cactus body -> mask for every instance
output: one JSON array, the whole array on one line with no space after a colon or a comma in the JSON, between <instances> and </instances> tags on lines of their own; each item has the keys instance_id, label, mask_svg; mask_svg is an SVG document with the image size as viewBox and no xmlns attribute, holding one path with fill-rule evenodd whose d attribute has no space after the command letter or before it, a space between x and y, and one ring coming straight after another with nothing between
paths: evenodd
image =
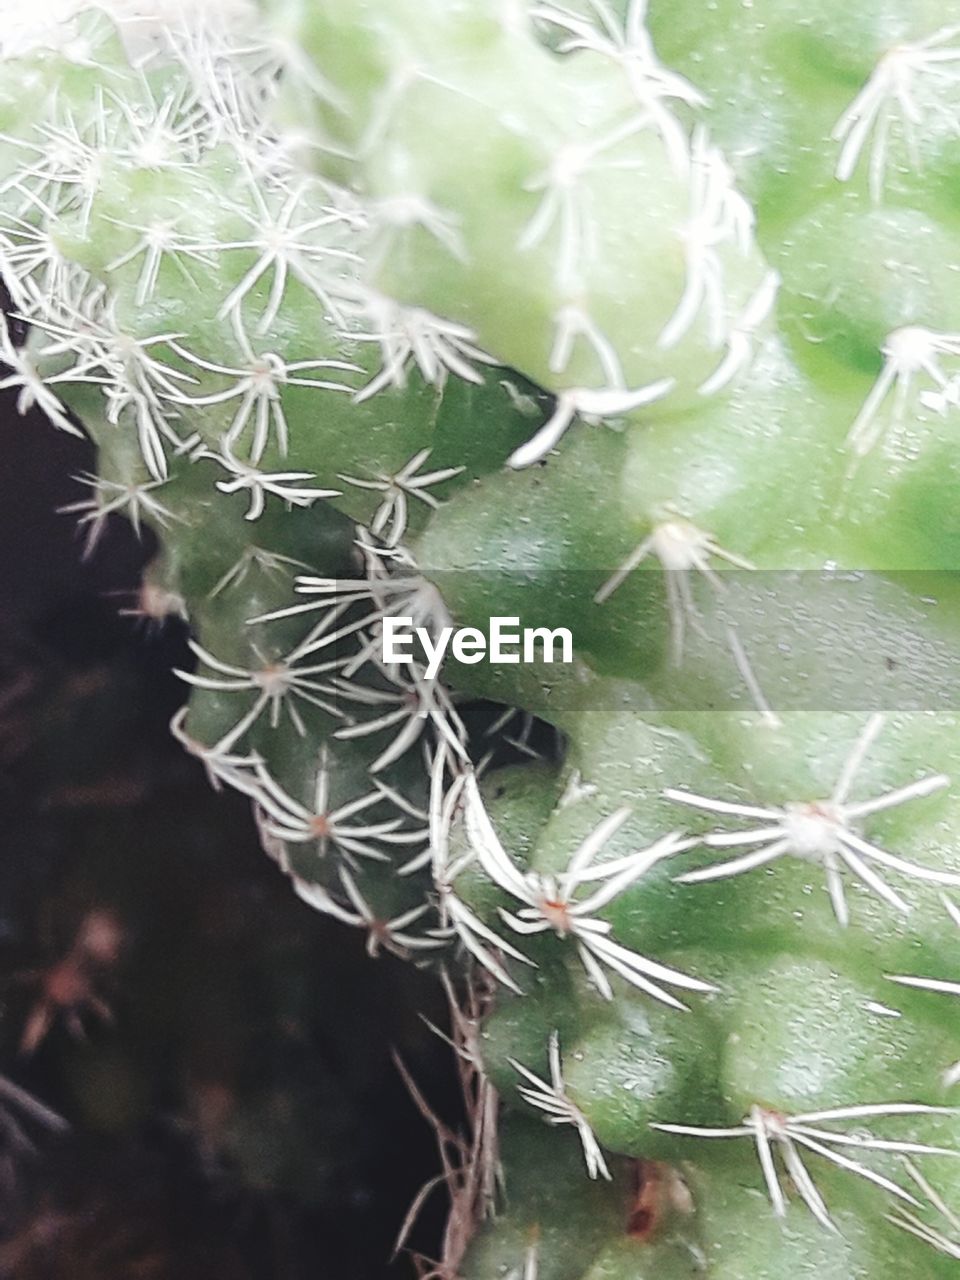
<instances>
[{"instance_id":1,"label":"cactus body","mask_svg":"<svg viewBox=\"0 0 960 1280\"><path fill-rule=\"evenodd\" d=\"M960 1035L949 1001L960 975L960 740L954 686L960 624L957 417L960 400L960 9L914 0L869 4L609 3L527 4L520 0L273 0L250 27L198 19L162 28L147 58L97 9L71 19L71 39L16 48L0 76L0 265L29 340L3 333L7 380L69 430L79 418L99 446L99 472L77 514L92 549L112 511L156 529L164 545L150 584L191 619L197 660L190 703L173 728L212 776L254 800L266 847L307 903L367 932L370 947L445 966L495 1007L457 1020L482 1119L462 1170L441 1275L476 1280L930 1278L953 1275L960 1252ZM484 627L494 615L573 632L573 662L494 665L446 658L440 680L383 656L383 618L407 614L435 640L446 625Z\"/></svg>"}]
</instances>

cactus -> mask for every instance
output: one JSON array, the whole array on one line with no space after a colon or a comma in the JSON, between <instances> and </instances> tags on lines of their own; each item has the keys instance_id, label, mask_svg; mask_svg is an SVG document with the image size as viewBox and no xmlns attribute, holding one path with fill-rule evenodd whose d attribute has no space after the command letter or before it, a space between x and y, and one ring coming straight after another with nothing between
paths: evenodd
<instances>
[{"instance_id":1,"label":"cactus","mask_svg":"<svg viewBox=\"0 0 960 1280\"><path fill-rule=\"evenodd\" d=\"M451 974L455 1032L475 1131L447 1161L451 1223L433 1275L478 1280L929 1278L951 1275L960 1256L960 1039L949 998L960 990L960 810L955 668L959 627L956 415L960 400L960 9L923 0L847 4L671 0L266 0L258 15L203 12L146 27L87 8L51 30L10 34L0 85L0 266L14 305L2 335L5 384L68 431L81 422L99 447L99 470L74 512L91 549L111 512L156 529L164 546L147 583L151 608L187 613L195 639L190 701L172 728L211 776L251 797L267 849L305 902L367 933L371 954L385 949ZM437 679L425 660L448 626L484 630L495 615L529 630L569 628L572 661L476 662L476 652L446 653ZM423 653L387 659L384 619L404 615L423 630Z\"/></svg>"}]
</instances>

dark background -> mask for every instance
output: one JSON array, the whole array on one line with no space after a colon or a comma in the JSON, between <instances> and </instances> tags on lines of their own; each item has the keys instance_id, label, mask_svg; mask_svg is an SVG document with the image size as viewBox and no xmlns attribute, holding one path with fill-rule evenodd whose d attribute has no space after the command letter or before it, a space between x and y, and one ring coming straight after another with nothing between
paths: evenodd
<instances>
[{"instance_id":1,"label":"dark background","mask_svg":"<svg viewBox=\"0 0 960 1280\"><path fill-rule=\"evenodd\" d=\"M286 1280L412 1276L410 1257L389 1262L394 1237L418 1188L438 1170L431 1131L414 1108L389 1056L395 1046L439 1113L456 1122L457 1102L449 1051L423 1024L445 1018L435 980L392 958L369 961L360 936L304 907L259 847L245 800L211 791L201 770L172 741L166 727L185 690L170 668L190 665L185 626L176 621L159 625L122 613L136 604L136 581L153 548L116 517L89 558L73 517L57 510L90 494L74 477L96 469L92 447L50 427L39 414L17 415L13 397L0 395L0 1087L0 1280ZM411 1245L434 1257L445 1198L434 1194Z\"/></svg>"}]
</instances>

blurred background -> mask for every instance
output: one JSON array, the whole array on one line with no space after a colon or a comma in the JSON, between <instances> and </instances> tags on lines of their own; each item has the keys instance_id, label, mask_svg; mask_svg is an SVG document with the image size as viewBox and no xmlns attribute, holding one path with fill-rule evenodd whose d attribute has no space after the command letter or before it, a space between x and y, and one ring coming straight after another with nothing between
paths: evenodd
<instances>
[{"instance_id":1,"label":"blurred background","mask_svg":"<svg viewBox=\"0 0 960 1280\"><path fill-rule=\"evenodd\" d=\"M432 1133L407 1094L390 1055L395 1048L436 1111L456 1126L459 1105L451 1052L423 1023L445 1023L444 999L435 980L392 958L367 959L362 937L303 906L258 844L246 800L212 792L201 770L171 740L166 726L185 694L171 668L191 665L183 622L138 616L138 578L153 549L115 517L89 556L75 516L58 510L89 496L79 476L94 469L93 449L0 398L0 1280L292 1280L414 1276L414 1264L405 1252L391 1262L393 1240L418 1189L439 1170ZM445 1204L442 1190L432 1196L409 1245L435 1257Z\"/></svg>"}]
</instances>

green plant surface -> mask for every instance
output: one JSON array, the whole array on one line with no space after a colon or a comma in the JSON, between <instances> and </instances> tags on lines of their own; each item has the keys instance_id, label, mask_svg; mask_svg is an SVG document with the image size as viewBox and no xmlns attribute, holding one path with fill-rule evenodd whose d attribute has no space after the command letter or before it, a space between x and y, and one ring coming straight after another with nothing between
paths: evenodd
<instances>
[{"instance_id":1,"label":"green plant surface","mask_svg":"<svg viewBox=\"0 0 960 1280\"><path fill-rule=\"evenodd\" d=\"M152 588L190 617L197 663L174 732L211 775L253 800L266 848L305 902L366 932L371 954L386 949L453 974L455 1042L468 1069L473 1131L448 1179L452 1221L436 1274L446 1280L633 1280L946 1277L960 1256L960 1029L950 1002L960 976L957 666L960 542L958 515L960 28L954 6L911 0L846 5L496 0L267 0L251 22L163 26L145 62L96 11L75 18L76 41L7 58L0 73L0 266L30 337L21 349L4 330L5 382L70 430L78 417L99 446L99 472L76 511L92 548L114 509L161 534ZM386 657L384 619L408 615L430 638L500 616L573 633L572 662L499 665Z\"/></svg>"}]
</instances>

